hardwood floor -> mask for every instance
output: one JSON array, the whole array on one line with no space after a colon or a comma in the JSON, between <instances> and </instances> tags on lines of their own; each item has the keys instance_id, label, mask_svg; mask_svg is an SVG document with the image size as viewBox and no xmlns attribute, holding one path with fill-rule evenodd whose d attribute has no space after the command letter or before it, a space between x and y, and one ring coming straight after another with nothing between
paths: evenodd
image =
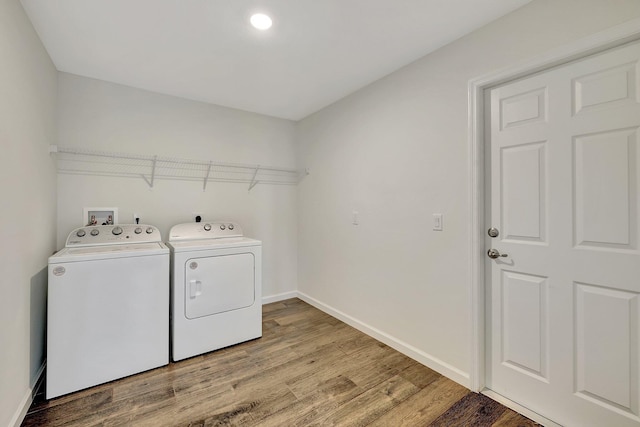
<instances>
[{"instance_id":1,"label":"hardwood floor","mask_svg":"<svg viewBox=\"0 0 640 427\"><path fill-rule=\"evenodd\" d=\"M37 396L22 425L31 426L301 426L533 426L537 424L482 395L476 394L334 318L297 299L292 299L263 306L263 338L255 340L47 401Z\"/></svg>"}]
</instances>

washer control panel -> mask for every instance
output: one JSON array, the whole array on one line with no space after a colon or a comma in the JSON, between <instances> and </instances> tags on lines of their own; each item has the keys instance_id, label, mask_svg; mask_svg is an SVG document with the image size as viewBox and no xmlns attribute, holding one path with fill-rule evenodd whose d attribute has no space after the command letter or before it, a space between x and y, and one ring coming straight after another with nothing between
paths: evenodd
<instances>
[{"instance_id":1,"label":"washer control panel","mask_svg":"<svg viewBox=\"0 0 640 427\"><path fill-rule=\"evenodd\" d=\"M204 221L197 223L193 222L189 223L178 224L171 228L170 232L169 241L194 240L238 237L242 237L243 233L241 228L237 223L226 221Z\"/></svg>"},{"instance_id":2,"label":"washer control panel","mask_svg":"<svg viewBox=\"0 0 640 427\"><path fill-rule=\"evenodd\" d=\"M161 242L161 235L158 228L150 225L128 224L120 224L116 225L105 225L87 226L73 230L68 236L65 247L97 246L102 245L128 244L133 243L144 243Z\"/></svg>"}]
</instances>

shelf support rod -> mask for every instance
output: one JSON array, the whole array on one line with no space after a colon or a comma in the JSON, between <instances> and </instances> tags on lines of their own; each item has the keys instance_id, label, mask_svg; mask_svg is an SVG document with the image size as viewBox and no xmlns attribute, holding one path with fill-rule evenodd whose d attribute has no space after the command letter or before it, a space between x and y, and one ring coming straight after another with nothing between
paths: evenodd
<instances>
[{"instance_id":1,"label":"shelf support rod","mask_svg":"<svg viewBox=\"0 0 640 427\"><path fill-rule=\"evenodd\" d=\"M212 161L210 161L208 167L206 175L204 179L203 186L203 193L204 191L205 193L208 180L212 166Z\"/></svg>"},{"instance_id":2,"label":"shelf support rod","mask_svg":"<svg viewBox=\"0 0 640 427\"><path fill-rule=\"evenodd\" d=\"M259 181L255 179L260 168L259 164L258 166L256 166L248 191L250 191L253 187L259 183Z\"/></svg>"},{"instance_id":3,"label":"shelf support rod","mask_svg":"<svg viewBox=\"0 0 640 427\"><path fill-rule=\"evenodd\" d=\"M153 188L155 176L155 172L157 160L157 156L156 154L153 158L152 163L151 180L147 180L146 176L142 175L143 178L147 183L152 190Z\"/></svg>"},{"instance_id":4,"label":"shelf support rod","mask_svg":"<svg viewBox=\"0 0 640 427\"><path fill-rule=\"evenodd\" d=\"M297 183L301 183L299 182L311 173L310 172L308 168L306 168L301 172L303 173L299 173L298 176Z\"/></svg>"}]
</instances>

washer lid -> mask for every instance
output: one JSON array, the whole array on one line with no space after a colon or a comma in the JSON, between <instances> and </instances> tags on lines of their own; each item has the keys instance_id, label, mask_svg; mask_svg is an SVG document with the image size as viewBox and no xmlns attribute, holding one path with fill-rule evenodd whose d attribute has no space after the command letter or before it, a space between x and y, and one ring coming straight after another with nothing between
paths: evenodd
<instances>
[{"instance_id":1,"label":"washer lid","mask_svg":"<svg viewBox=\"0 0 640 427\"><path fill-rule=\"evenodd\" d=\"M242 247L259 246L263 243L261 241L245 237L232 237L230 238L204 239L202 240L178 241L172 241L166 244L175 252L184 252L206 250L231 248Z\"/></svg>"},{"instance_id":2,"label":"washer lid","mask_svg":"<svg viewBox=\"0 0 640 427\"><path fill-rule=\"evenodd\" d=\"M156 255L165 254L169 253L167 246L160 242L154 243L144 243L124 244L105 246L67 247L48 258L50 263L75 262L93 260Z\"/></svg>"}]
</instances>

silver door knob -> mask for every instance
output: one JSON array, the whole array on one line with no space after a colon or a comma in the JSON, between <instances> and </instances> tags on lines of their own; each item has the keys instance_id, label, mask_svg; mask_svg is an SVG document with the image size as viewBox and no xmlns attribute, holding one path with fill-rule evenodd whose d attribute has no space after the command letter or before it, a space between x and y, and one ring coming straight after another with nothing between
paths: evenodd
<instances>
[{"instance_id":1,"label":"silver door knob","mask_svg":"<svg viewBox=\"0 0 640 427\"><path fill-rule=\"evenodd\" d=\"M501 254L498 250L494 249L489 249L487 253L487 254L490 258L495 259L501 257L506 257L509 255L505 253Z\"/></svg>"}]
</instances>

